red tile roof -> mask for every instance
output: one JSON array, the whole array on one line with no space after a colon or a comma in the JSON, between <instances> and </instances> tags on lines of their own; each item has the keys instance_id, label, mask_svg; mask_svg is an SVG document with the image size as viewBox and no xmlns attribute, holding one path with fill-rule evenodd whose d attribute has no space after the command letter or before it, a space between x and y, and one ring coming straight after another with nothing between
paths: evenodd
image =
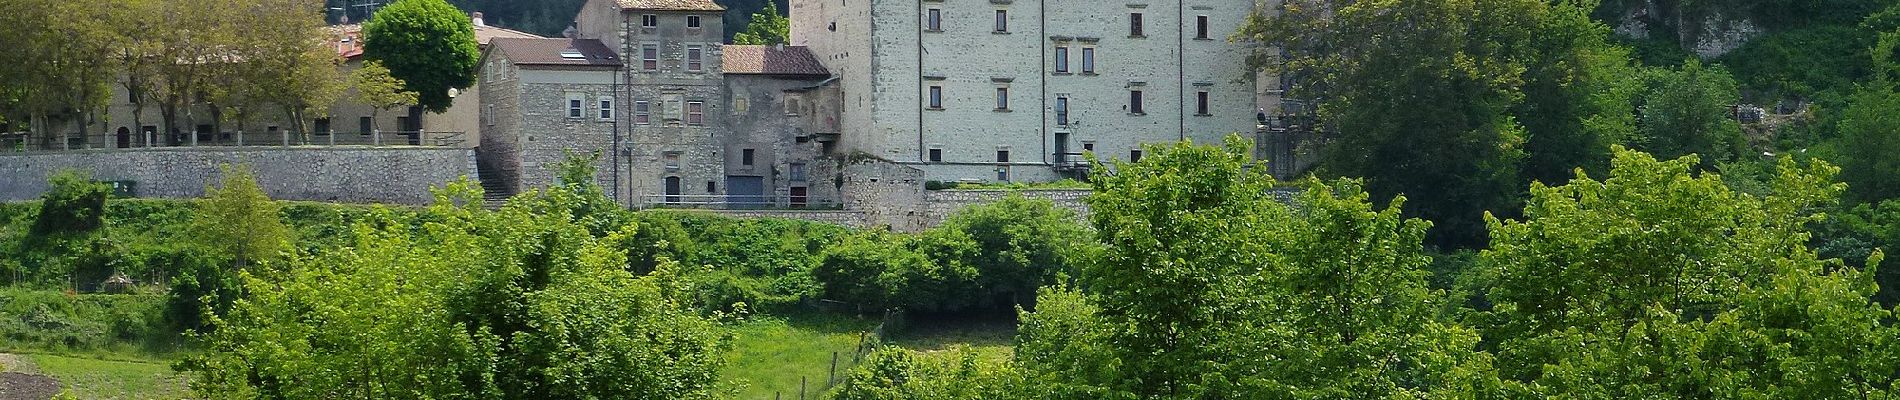
<instances>
[{"instance_id":1,"label":"red tile roof","mask_svg":"<svg viewBox=\"0 0 1900 400\"><path fill-rule=\"evenodd\" d=\"M724 72L728 74L749 74L803 76L829 76L830 74L807 48L803 46L724 45L722 49L722 63Z\"/></svg>"},{"instance_id":2,"label":"red tile roof","mask_svg":"<svg viewBox=\"0 0 1900 400\"><path fill-rule=\"evenodd\" d=\"M363 43L362 26L359 24L331 25L332 35L331 44L337 49L339 56L349 60L354 60L361 56L363 51ZM520 31L487 25L477 25L475 30L478 46L486 47L494 38L544 38L537 35Z\"/></svg>"},{"instance_id":3,"label":"red tile roof","mask_svg":"<svg viewBox=\"0 0 1900 400\"><path fill-rule=\"evenodd\" d=\"M509 38L495 38L490 45L490 49L505 54L509 61L518 65L584 66L591 67L614 67L619 65L615 52L598 40L585 39ZM568 57L563 53L572 54L578 53L580 57Z\"/></svg>"},{"instance_id":4,"label":"red tile roof","mask_svg":"<svg viewBox=\"0 0 1900 400\"><path fill-rule=\"evenodd\" d=\"M625 10L650 10L673 11L723 11L727 9L709 0L618 0L619 5Z\"/></svg>"}]
</instances>

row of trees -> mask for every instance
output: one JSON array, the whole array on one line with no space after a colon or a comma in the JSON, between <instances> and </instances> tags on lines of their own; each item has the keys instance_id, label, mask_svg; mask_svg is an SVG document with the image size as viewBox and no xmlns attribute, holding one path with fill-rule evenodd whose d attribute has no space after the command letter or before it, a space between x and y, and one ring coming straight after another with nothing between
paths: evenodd
<instances>
[{"instance_id":1,"label":"row of trees","mask_svg":"<svg viewBox=\"0 0 1900 400\"><path fill-rule=\"evenodd\" d=\"M235 123L241 132L245 123L263 115L283 116L291 132L301 134L307 121L323 116L354 85L361 101L379 110L414 103L440 113L450 105L449 90L471 86L478 56L472 25L459 11L440 0L404 0L387 7L380 18L364 27L365 55L370 61L354 78L344 75L335 42L341 33L325 27L322 3L296 0L266 0L235 3L211 0L122 0L106 4L48 0L7 0L0 5L11 11L0 17L0 42L9 43L14 53L0 63L0 121L10 121L44 135L60 125L105 126L105 105L121 101L130 103L133 121L110 121L144 127L146 110L158 109L165 132L187 132L193 125ZM128 94L126 99L109 99L116 89Z\"/></svg>"},{"instance_id":2,"label":"row of trees","mask_svg":"<svg viewBox=\"0 0 1900 400\"><path fill-rule=\"evenodd\" d=\"M137 119L146 109L159 108L165 127L176 132L199 122L242 121L267 109L298 117L326 109L342 91L336 70L337 53L326 44L320 4L288 0L271 0L237 3L203 0L162 1L126 0L105 4L42 0L9 0L0 23L13 28L0 30L0 37L17 52L0 65L0 89L8 100L0 110L9 121L24 122L41 134L58 123L98 123L115 85L129 94ZM211 115L200 115L194 105L206 104Z\"/></svg>"},{"instance_id":3,"label":"row of trees","mask_svg":"<svg viewBox=\"0 0 1900 400\"><path fill-rule=\"evenodd\" d=\"M1048 398L1053 399L1388 398L1881 398L1894 397L1900 333L1891 311L1869 300L1876 288L1869 274L1817 256L1807 246L1807 227L1842 190L1826 163L1781 162L1765 196L1735 192L1716 174L1699 173L1697 156L1661 161L1641 152L1616 148L1607 179L1579 176L1562 186L1531 185L1522 219L1487 218L1492 246L1475 256L1450 290L1432 288L1424 235L1431 222L1402 216L1403 196L1379 208L1355 179L1311 184L1289 207L1261 192L1275 185L1249 157L1249 145L1233 139L1223 147L1157 147L1141 163L1117 165L1114 176L1097 176L1091 219L1106 250L1085 268L1078 284L1045 288L1035 309L1022 312L1014 360L1002 363L932 364L899 349L880 350L831 397L838 399Z\"/></svg>"}]
</instances>

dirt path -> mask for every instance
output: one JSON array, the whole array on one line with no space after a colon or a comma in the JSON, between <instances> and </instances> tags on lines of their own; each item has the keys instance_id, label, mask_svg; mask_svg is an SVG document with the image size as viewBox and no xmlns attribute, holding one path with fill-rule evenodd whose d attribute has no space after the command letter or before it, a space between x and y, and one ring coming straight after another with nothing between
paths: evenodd
<instances>
[{"instance_id":1,"label":"dirt path","mask_svg":"<svg viewBox=\"0 0 1900 400\"><path fill-rule=\"evenodd\" d=\"M0 353L0 368L7 372L0 372L0 400L47 400L55 396L59 391L59 383L56 379L39 374L38 368L29 360L22 356L15 354Z\"/></svg>"}]
</instances>

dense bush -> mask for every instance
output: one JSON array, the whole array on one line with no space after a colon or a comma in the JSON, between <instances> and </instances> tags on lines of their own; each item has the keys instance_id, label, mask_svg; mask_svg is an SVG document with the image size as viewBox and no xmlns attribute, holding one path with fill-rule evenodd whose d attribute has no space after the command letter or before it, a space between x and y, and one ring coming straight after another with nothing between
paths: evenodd
<instances>
[{"instance_id":1,"label":"dense bush","mask_svg":"<svg viewBox=\"0 0 1900 400\"><path fill-rule=\"evenodd\" d=\"M165 324L163 315L164 297L154 295L118 295L66 294L52 291L17 289L0 289L0 333L8 348L56 351L122 350L129 347L133 350L169 350L176 346L180 337L172 333Z\"/></svg>"}]
</instances>

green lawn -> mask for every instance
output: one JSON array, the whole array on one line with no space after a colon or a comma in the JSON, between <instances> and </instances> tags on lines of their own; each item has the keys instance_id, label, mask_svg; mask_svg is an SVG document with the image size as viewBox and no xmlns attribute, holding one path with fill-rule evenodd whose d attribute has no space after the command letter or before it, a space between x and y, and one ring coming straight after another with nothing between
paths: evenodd
<instances>
[{"instance_id":1,"label":"green lawn","mask_svg":"<svg viewBox=\"0 0 1900 400\"><path fill-rule=\"evenodd\" d=\"M800 379L805 378L807 398L812 399L825 388L829 377L833 351L839 359L838 372L841 376L852 365L853 355L862 334L875 328L878 321L840 315L809 315L786 318L762 317L736 325L734 341L722 379L729 387L738 388L737 400L774 399L777 395L784 399L799 399Z\"/></svg>"},{"instance_id":2,"label":"green lawn","mask_svg":"<svg viewBox=\"0 0 1900 400\"><path fill-rule=\"evenodd\" d=\"M181 399L187 394L186 379L173 371L168 363L160 361L105 360L99 359L35 354L28 357L41 373L58 379L64 392L80 399Z\"/></svg>"},{"instance_id":3,"label":"green lawn","mask_svg":"<svg viewBox=\"0 0 1900 400\"><path fill-rule=\"evenodd\" d=\"M862 334L876 328L879 320L834 314L809 314L785 318L762 317L733 326L735 339L721 380L737 391L736 399L747 400L798 399L801 377L805 378L807 399L815 399L825 388L829 377L832 352L837 351L839 379L854 365L853 355ZM891 344L922 352L927 357L941 357L940 361L956 361L966 352L973 352L983 360L1001 362L1011 357L1015 322L1005 319L912 319L902 331L891 339Z\"/></svg>"}]
</instances>

